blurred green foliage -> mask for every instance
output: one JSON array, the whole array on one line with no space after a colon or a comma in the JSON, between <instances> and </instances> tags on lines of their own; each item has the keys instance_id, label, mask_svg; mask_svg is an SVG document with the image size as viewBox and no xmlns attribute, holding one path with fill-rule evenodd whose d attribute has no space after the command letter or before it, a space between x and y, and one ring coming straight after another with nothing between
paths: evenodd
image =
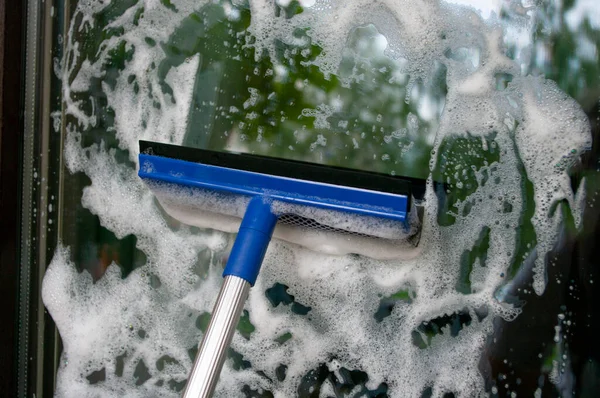
<instances>
[{"instance_id":1,"label":"blurred green foliage","mask_svg":"<svg viewBox=\"0 0 600 398\"><path fill-rule=\"evenodd\" d=\"M470 196L478 189L480 184L485 185L490 179L495 180L494 172L496 168L492 165L500 160L500 152L495 139L496 133L494 132L482 138L468 134L464 136L451 136L443 140L438 150L436 166L432 173L433 180L445 185L439 187L436 191L439 200L437 220L439 225L446 226L454 224L458 216L467 216L474 203ZM458 215L459 205L463 204L462 213ZM479 181L478 174L483 175Z\"/></svg>"},{"instance_id":2,"label":"blurred green foliage","mask_svg":"<svg viewBox=\"0 0 600 398\"><path fill-rule=\"evenodd\" d=\"M423 322L415 329L411 332L412 344L421 349L425 349L431 346L433 339L439 335L449 334L453 337L456 337L463 328L469 326L472 320L468 307L449 315L445 315Z\"/></svg>"},{"instance_id":3,"label":"blurred green foliage","mask_svg":"<svg viewBox=\"0 0 600 398\"><path fill-rule=\"evenodd\" d=\"M328 75L312 62L324 51L311 37L309 29L296 29L288 42L274 38L274 52L270 53L254 45L256 40L248 31L251 18L248 6L239 7L239 19L228 18L222 5L211 3L185 18L166 43L160 43L166 56L157 69L164 93L173 93L165 80L170 69L198 55L200 64L195 81L185 145L219 150L229 148L274 156L422 178L427 177L429 157L437 120L427 121L419 117L419 99L406 100L413 92L433 99L440 109L445 97L445 69L441 65L429 85L418 82L409 88L409 76L400 72L401 65L384 55L376 40L379 34L373 25L357 27L350 35L338 75ZM296 1L285 7L275 6L278 18L288 18L302 10Z\"/></svg>"},{"instance_id":4,"label":"blurred green foliage","mask_svg":"<svg viewBox=\"0 0 600 398\"><path fill-rule=\"evenodd\" d=\"M472 293L471 286L471 273L476 262L478 259L481 266L486 266L487 254L490 241L490 228L486 226L482 228L482 229L477 240L474 244L472 250L466 250L461 257L460 264L459 277L456 284L456 290L463 294L468 294Z\"/></svg>"},{"instance_id":5,"label":"blurred green foliage","mask_svg":"<svg viewBox=\"0 0 600 398\"><path fill-rule=\"evenodd\" d=\"M561 2L549 2L542 7L536 7L536 22L531 59L526 72L536 75L542 75L551 80L555 81L561 89L580 103L585 110L590 110L590 103L597 103L600 93L600 67L598 50L600 46L600 27L594 26L589 13L581 12L577 9L578 2L573 0ZM569 15L574 22L569 24Z\"/></svg>"}]
</instances>

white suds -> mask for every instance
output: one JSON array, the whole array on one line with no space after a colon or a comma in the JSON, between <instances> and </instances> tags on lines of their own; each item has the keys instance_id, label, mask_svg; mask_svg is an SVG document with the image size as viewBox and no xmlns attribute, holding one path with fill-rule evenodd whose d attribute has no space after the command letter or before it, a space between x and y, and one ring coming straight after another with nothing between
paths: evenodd
<instances>
[{"instance_id":1,"label":"white suds","mask_svg":"<svg viewBox=\"0 0 600 398\"><path fill-rule=\"evenodd\" d=\"M484 21L474 10L432 1L301 1L305 11L291 18L274 17L272 0L250 1L252 20L248 31L257 41L243 44L274 55L278 49L275 39L293 44L296 28L311 27L309 36L325 50L306 65L319 67L326 75L337 73L352 29L372 24L383 37L375 49L401 66L389 79L407 82L406 102L415 99L421 87L432 84L434 74L445 68L447 93L439 110L430 99L418 99L421 121L438 119L426 139L434 148L430 163L449 187L471 193L448 209L455 221L439 226L437 213L442 210L431 177L428 181L418 254L380 261L365 257L328 255L274 239L269 248L261 272L245 307L254 330L246 336L236 332L231 346L252 367L236 366L227 360L217 390L217 397L240 397L242 388L270 391L276 397L295 397L306 374L323 364L339 379L342 368L367 372L365 388L373 390L385 382L390 396L418 397L429 386L434 398L452 390L460 396L480 396L485 385L477 367L494 318L514 319L520 311L503 301L502 291L516 250L516 238L524 202L522 166L534 188L535 213L531 219L537 238L534 290L539 294L545 289L545 256L555 243L562 216L561 209L549 214L557 201L566 200L577 221L583 199L573 193L566 170L590 144L589 124L574 100L562 93L553 82L520 74L520 66L503 53L503 27L494 16L493 7L487 7L489 19ZM57 378L57 397L178 396L192 364L189 351L199 343L203 314L211 311L221 283L222 259L228 246L228 234L211 230L198 231L166 217L152 193L137 176L135 168L116 158L116 149L107 149L110 136L137 166L138 139L183 143L198 74L205 62L201 53L188 56L177 66L165 64L165 43L187 16L209 2L173 1L177 12L156 1L140 2L109 23L111 28L123 27L123 34L107 38L91 57L76 37L97 27L93 16L113 3L81 0L73 16L62 66L66 165L72 173L83 172L92 183L83 190L82 205L98 217L102 225L120 238L134 234L148 262L122 279L114 262L96 284L87 272L78 273L67 248L59 246L44 280L42 298L58 327L64 346ZM99 105L86 106L94 78L102 80L100 87L114 115L114 131L105 131L107 140L81 147L87 130L98 123ZM417 117L411 113L403 130L382 134L381 141L410 158L413 144L400 142L424 132ZM348 126L348 120L328 120L339 107L338 100L323 97L323 105L306 111L323 128ZM132 55L110 85L104 67L121 41ZM465 280L461 270L462 255L480 241L488 242L486 259L478 258ZM222 117L243 113L250 124L258 117L251 108L264 94L249 86L247 106L222 109ZM316 153L334 146L330 139L297 129L297 142L306 142ZM294 303L273 303L264 292L285 285ZM348 138L355 150L367 150L366 136L380 133L374 129ZM341 227L350 221L309 209L307 215ZM230 21L239 21L243 6L227 2L223 15ZM447 143L469 141L463 157L447 149ZM219 205L243 209L245 202L225 203L218 197L208 210L219 211ZM430 326L435 319L451 319L461 324L457 332L448 320L436 333ZM277 64L269 73L284 82L290 70ZM513 77L504 91L495 88L498 73ZM377 313L384 299L396 300L392 311ZM199 214L190 224L221 226ZM359 117L375 123L386 117L365 111ZM103 368L104 379L92 385L87 376ZM299 79L298 86L320 97L320 91ZM195 204L179 203L180 219ZM475 167L473 160L490 155L493 160ZM321 388L322 397L334 390L328 381ZM382 225L383 236L395 233L393 227ZM313 242L325 250L333 242ZM293 2L281 0L276 3L285 7Z\"/></svg>"}]
</instances>

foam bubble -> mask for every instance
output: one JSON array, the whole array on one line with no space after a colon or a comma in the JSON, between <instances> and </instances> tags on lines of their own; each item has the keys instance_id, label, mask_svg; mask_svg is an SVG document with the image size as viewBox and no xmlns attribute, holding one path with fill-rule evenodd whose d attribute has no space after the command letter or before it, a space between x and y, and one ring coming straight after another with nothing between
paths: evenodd
<instances>
[{"instance_id":1,"label":"foam bubble","mask_svg":"<svg viewBox=\"0 0 600 398\"><path fill-rule=\"evenodd\" d=\"M274 239L269 247L260 276L246 304L248 329L235 335L231 346L239 356L226 362L216 396L238 396L244 387L282 397L297 396L299 389L309 388L306 376L323 364L339 379L343 369L365 371L369 378L363 387L372 391L385 383L391 396L418 396L429 386L434 397L452 390L465 396L480 395L485 386L477 367L495 316L513 320L520 311L505 301L507 291L534 267L536 293L544 291L545 254L555 245L562 210L548 214L558 201L566 201L577 220L584 198L570 188L567 169L590 144L589 126L580 108L551 82L520 74L521 66L505 56L501 40L506 30L492 15L486 22L473 10L432 1L399 2L362 0L351 2L317 1L292 18L273 17L273 1L251 1L252 22L247 32L257 39L247 46L276 54L275 39L292 44L296 28L310 26L310 37L326 50L308 64L335 75L343 58L347 39L355 27L371 25L388 40L384 53L398 62L393 79L407 82L406 100L411 102L421 86L445 70L447 93L437 128L430 164L432 172L423 203L424 217L418 251L399 257L332 256ZM177 66L160 66L165 54L161 45L190 13L205 2L176 1L177 13L162 2L148 1L131 7L109 23L111 28L124 28L119 35L107 37L92 55L77 38L96 27L95 16L117 2L79 2L66 40L67 52L61 66L66 130L64 159L70 172L84 172L91 181L82 194L82 205L98 216L102 225L120 238L133 234L148 263L121 280L116 263L96 283L71 260L68 248L59 246L44 280L42 298L58 327L65 346L57 379L57 396L178 396L192 363L190 353L201 337L205 314L211 311L220 285L223 257L232 240L225 234L211 230L196 231L170 218L114 145L106 144L116 137L119 149L128 151L128 161L137 163L138 139L183 143L193 92L195 71L202 67L203 57L194 54ZM226 223L205 213L185 220L193 225L234 231L246 202L212 197L208 210L221 213L224 207L236 209ZM83 143L89 128L98 123L101 108L84 101L92 87L101 90L114 114L114 129L96 144ZM528 179L534 187L535 212L531 220L539 244L523 254L515 245L522 212L529 199L521 188ZM187 217L203 196L158 191L159 201L179 218ZM105 74L115 48L132 54L117 77ZM329 237L316 236L304 244L330 253L343 245ZM335 225L356 228L358 222L311 210L307 215ZM338 103L325 103L311 113L325 129ZM406 122L406 132L390 133L389 142L423 132L414 117ZM315 144L314 152L333 144L298 130L298 139ZM223 15L230 21L240 17L241 6L235 2L227 5ZM423 114L434 120L440 114L432 102L422 101ZM505 91L495 85L497 74L513 76ZM363 240L361 251L376 254L383 249ZM91 385L88 376L104 369L104 380ZM295 242L301 238L283 228L281 237ZM364 151L364 135L355 136L354 145ZM250 102L247 109L227 109L254 117ZM322 385L320 395L332 394L332 384ZM380 116L364 111L363 119L377 121ZM278 291L285 299L271 299L266 292ZM394 235L393 228L378 225L376 229ZM279 64L272 72L286 79ZM374 226L368 221L361 226L366 232ZM449 191L442 202L440 189ZM292 3L278 0L279 7Z\"/></svg>"}]
</instances>

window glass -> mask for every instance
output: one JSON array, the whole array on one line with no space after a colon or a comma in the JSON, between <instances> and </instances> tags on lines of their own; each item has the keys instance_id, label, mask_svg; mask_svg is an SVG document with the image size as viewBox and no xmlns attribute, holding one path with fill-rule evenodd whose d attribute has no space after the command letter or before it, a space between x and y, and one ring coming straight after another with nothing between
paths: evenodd
<instances>
[{"instance_id":1,"label":"window glass","mask_svg":"<svg viewBox=\"0 0 600 398\"><path fill-rule=\"evenodd\" d=\"M592 255L598 236L600 176L598 158L600 7L593 1L380 1L289 0L263 1L80 1L72 7L66 35L58 40L65 55L54 64L62 101L52 113L54 131L64 141L61 236L43 283L43 298L64 342L56 386L58 396L180 396L207 324L234 235L187 226L169 216L137 175L138 140L149 140L202 148L260 154L427 180L427 191L418 203L423 220L417 256L382 261L360 256L334 256L273 240L240 322L217 389L217 396L278 397L368 396L373 397L527 396L592 396L600 387L600 352L592 334L599 329L594 305L597 263Z\"/></svg>"}]
</instances>

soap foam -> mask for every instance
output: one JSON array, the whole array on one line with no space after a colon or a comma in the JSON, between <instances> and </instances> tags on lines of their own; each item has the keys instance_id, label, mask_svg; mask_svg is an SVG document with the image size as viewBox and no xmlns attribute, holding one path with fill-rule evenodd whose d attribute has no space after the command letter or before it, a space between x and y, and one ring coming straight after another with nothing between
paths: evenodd
<instances>
[{"instance_id":1,"label":"soap foam","mask_svg":"<svg viewBox=\"0 0 600 398\"><path fill-rule=\"evenodd\" d=\"M551 82L519 74L520 66L505 56L502 49L502 26L492 16L485 22L473 10L430 1L385 1L374 4L366 0L351 2L318 1L293 19L273 18L273 2L253 0L250 32L257 37L256 47L274 51L273 38L291 41L295 27L311 26L310 36L326 49L313 64L330 73L336 73L348 33L356 26L372 22L388 41L387 55L402 62L411 80L427 80L438 63L446 65L448 93L435 140L431 166L435 170L444 140L462 137L481 138L482 147L492 133L501 159L473 171L479 188L465 200L456 203L454 225L438 226L438 199L432 179L428 180L418 256L382 261L353 256L331 256L273 239L260 275L245 307L255 328L248 339L236 332L231 347L252 364L251 368L234 370L231 359L226 362L216 394L223 397L240 396L243 386L272 392L275 397L295 396L303 376L323 362L329 366L363 370L370 376L366 388L373 389L385 381L390 396L418 397L429 386L434 397L453 390L458 397L477 396L484 390L484 381L477 367L495 316L514 320L520 310L503 301L502 290L513 257L523 203L521 161L534 188L536 210L532 221L537 237L534 287L538 294L544 290L544 256L554 246L562 212L547 213L556 200L566 199L577 220L580 199L575 197L568 182L567 168L590 143L589 125L578 106ZM57 325L64 344L57 381L57 397L180 396L174 385L185 380L193 362L186 351L196 345L203 334L197 327L198 316L211 311L221 282L222 258L229 244L227 235L211 230L195 231L168 218L131 167L116 160L115 151L100 143L82 149L82 134L95 123L96 111L85 108L76 94L87 92L90 78L101 78L109 50L124 40L136 50L114 85L101 87L115 115L115 135L132 162L137 162L139 138L181 144L191 100L193 74L202 60L197 56L170 70L165 79L174 95L164 93L155 68L165 56L160 46L148 46L145 36L164 42L187 14L201 5L191 1L175 2L179 12L173 12L155 1L144 1L110 23L125 28L121 37L107 39L93 60L84 59L75 33L95 28L93 15L111 3L79 2L67 39L67 54L61 69L66 118L65 159L70 172L84 172L92 182L84 191L81 204L99 217L101 224L120 238L132 234L137 237L137 248L146 253L147 263L122 280L114 263L96 284L86 272L78 273L66 247L59 246L44 279L42 298ZM474 263L469 295L456 291L462 257L486 229L490 230L486 264ZM414 339L428 339L419 328L423 323L464 311L472 320L453 338L447 326L421 349ZM283 305L273 306L264 295L276 282L288 286L288 293L310 310L307 316L298 315ZM379 323L374 316L382 299L400 291L412 291L411 302L400 302ZM478 48L479 64L446 57L446 49L456 53L461 48ZM495 73L510 73L514 78L505 91L495 90ZM85 376L104 367L106 380L91 385ZM459 158L454 160L458 178L472 166ZM281 364L288 366L285 381L277 381L276 370ZM176 360L172 365L158 366L165 354ZM149 380L140 376L141 360L148 369ZM133 74L140 93L136 94L128 79ZM487 308L488 316L478 317L476 309ZM277 339L289 332L292 338L280 344ZM502 206L508 198L513 210L506 212ZM143 5L144 17L133 23ZM194 271L200 262L206 273ZM334 388L324 385L321 396Z\"/></svg>"},{"instance_id":2,"label":"soap foam","mask_svg":"<svg viewBox=\"0 0 600 398\"><path fill-rule=\"evenodd\" d=\"M374 217L309 207L308 206L274 201L272 208L275 214L281 217L273 233L273 237L322 252L336 255L351 254L359 254L378 259L410 258L415 256L421 251L416 245L419 237L418 232L420 221L414 206L407 222L392 221ZM204 189L184 187L177 185L151 181L146 182L166 213L182 223L201 228L209 228L232 233L237 232L250 199L248 196L210 191ZM283 219L291 214L298 220L288 219ZM142 164L142 168L151 166Z\"/></svg>"}]
</instances>

